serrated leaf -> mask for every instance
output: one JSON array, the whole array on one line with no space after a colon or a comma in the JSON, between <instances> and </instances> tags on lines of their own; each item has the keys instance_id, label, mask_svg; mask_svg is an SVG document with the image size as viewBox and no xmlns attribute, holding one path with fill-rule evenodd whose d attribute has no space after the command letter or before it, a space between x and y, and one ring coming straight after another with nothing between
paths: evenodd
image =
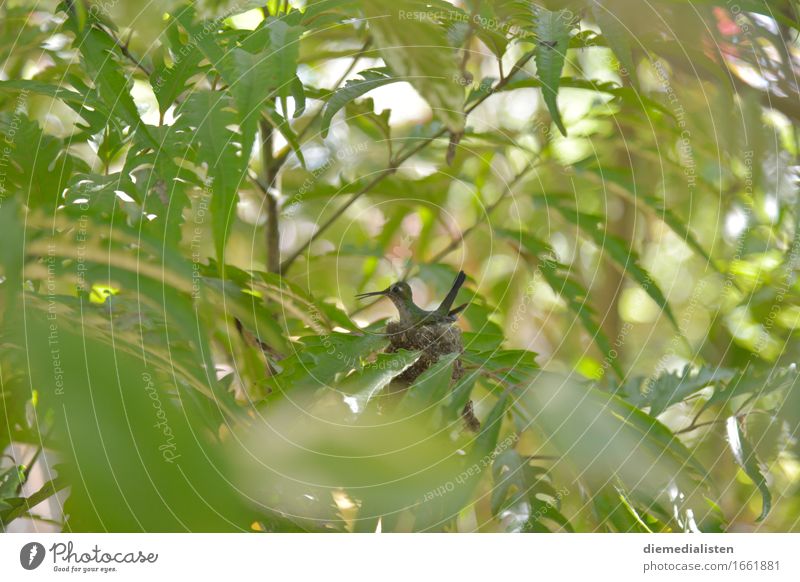
<instances>
[{"instance_id":1,"label":"serrated leaf","mask_svg":"<svg viewBox=\"0 0 800 582\"><path fill-rule=\"evenodd\" d=\"M368 403L397 376L399 375L418 360L421 352L400 351L392 354L379 354L374 362L367 363L356 373L349 376L342 382L337 385L337 390L346 395L345 400L355 414L363 413Z\"/></svg>"},{"instance_id":2,"label":"serrated leaf","mask_svg":"<svg viewBox=\"0 0 800 582\"><path fill-rule=\"evenodd\" d=\"M273 349L284 354L289 352L289 343L284 336L284 331L280 325L264 307L260 299L230 279L222 279L207 277L203 279L205 299L212 305L224 305L227 314L236 318L241 322L261 341L267 344Z\"/></svg>"},{"instance_id":3,"label":"serrated leaf","mask_svg":"<svg viewBox=\"0 0 800 582\"><path fill-rule=\"evenodd\" d=\"M296 83L296 72L299 53L299 43L300 37L303 32L303 27L289 24L283 19L276 18L268 21L267 26L270 32L270 59L278 93L282 101L284 115L288 116L287 109L287 98L294 92L302 95L302 83L298 89ZM300 99L304 101L304 96Z\"/></svg>"},{"instance_id":4,"label":"serrated leaf","mask_svg":"<svg viewBox=\"0 0 800 582\"><path fill-rule=\"evenodd\" d=\"M695 372L690 365L686 365L682 372L669 372L662 374L646 385L643 395L642 406L650 405L650 412L651 416L657 416L673 404L681 401L688 396L705 387L724 380L729 380L734 373L730 370L707 367L703 367Z\"/></svg>"},{"instance_id":5,"label":"serrated leaf","mask_svg":"<svg viewBox=\"0 0 800 582\"><path fill-rule=\"evenodd\" d=\"M738 371L726 384L716 386L713 394L703 406L700 413L706 410L711 406L717 404L728 404L732 398L745 394L762 395L777 391L786 390L798 385L799 374L795 366L773 369L764 369L751 364Z\"/></svg>"},{"instance_id":6,"label":"serrated leaf","mask_svg":"<svg viewBox=\"0 0 800 582\"><path fill-rule=\"evenodd\" d=\"M546 469L535 465L531 465L529 460L520 455L515 449L511 448L498 453L492 466L494 485L491 497L492 514L500 519L504 526L504 531L547 532L554 530L544 522L550 521L567 531L572 531L572 526L559 510L561 500L564 494L564 490L557 491L549 480Z\"/></svg>"},{"instance_id":7,"label":"serrated leaf","mask_svg":"<svg viewBox=\"0 0 800 582\"><path fill-rule=\"evenodd\" d=\"M236 104L242 136L242 151L248 155L252 151L256 130L260 116L262 106L269 96L270 90L275 87L275 62L265 53L252 54L239 48L234 48L227 51L219 65L220 72L227 83Z\"/></svg>"},{"instance_id":8,"label":"serrated leaf","mask_svg":"<svg viewBox=\"0 0 800 582\"><path fill-rule=\"evenodd\" d=\"M510 449L499 453L492 464L492 472L494 484L491 494L491 509L493 516L501 518L505 525L505 530L509 532L517 532L523 529L531 514L531 505L528 500L529 488L525 478L525 468L526 462L516 450Z\"/></svg>"},{"instance_id":9,"label":"serrated leaf","mask_svg":"<svg viewBox=\"0 0 800 582\"><path fill-rule=\"evenodd\" d=\"M537 68L537 75L542 84L542 94L551 116L562 135L566 136L567 132L558 109L557 98L563 68L569 43L569 37L572 26L572 13L567 10L552 11L542 8L536 14L535 30L536 34L536 47L533 52Z\"/></svg>"},{"instance_id":10,"label":"serrated leaf","mask_svg":"<svg viewBox=\"0 0 800 582\"><path fill-rule=\"evenodd\" d=\"M269 379L267 385L277 393L283 393L299 390L314 391L322 387L330 387L340 378L360 369L366 358L376 351L385 347L388 342L384 337L375 333L353 334L333 333L325 336L308 336L300 338L298 348L288 357L280 361L281 370L279 374Z\"/></svg>"},{"instance_id":11,"label":"serrated leaf","mask_svg":"<svg viewBox=\"0 0 800 582\"><path fill-rule=\"evenodd\" d=\"M187 34L198 47L204 55L214 67L219 69L219 65L223 59L224 55L223 49L217 44L216 39L218 35L217 31L220 25L220 20L200 22L195 22L195 16L194 3L187 3L173 15L175 19L183 27Z\"/></svg>"},{"instance_id":12,"label":"serrated leaf","mask_svg":"<svg viewBox=\"0 0 800 582\"><path fill-rule=\"evenodd\" d=\"M456 50L450 46L445 30L428 18L418 19L400 17L398 4L392 0L362 0L358 3L367 18L368 25L382 59L399 78L410 83L431 106L434 116L443 122L451 132L460 133L464 128L464 99L462 87L457 81L461 76L457 63ZM404 9L428 12L428 4L415 1L403 5Z\"/></svg>"},{"instance_id":13,"label":"serrated leaf","mask_svg":"<svg viewBox=\"0 0 800 582\"><path fill-rule=\"evenodd\" d=\"M91 125L99 130L109 119L111 114L103 102L89 90L83 93L59 86L33 80L2 80L0 84L0 89L27 91L61 100Z\"/></svg>"},{"instance_id":14,"label":"serrated leaf","mask_svg":"<svg viewBox=\"0 0 800 582\"><path fill-rule=\"evenodd\" d=\"M77 31L75 42L82 56L84 65L93 82L98 95L110 112L110 120L117 118L123 120L133 129L149 140L151 146L157 148L157 143L151 138L146 126L142 123L138 110L131 94L132 82L118 61L117 44L107 33L93 26L88 26L81 31Z\"/></svg>"},{"instance_id":15,"label":"serrated leaf","mask_svg":"<svg viewBox=\"0 0 800 582\"><path fill-rule=\"evenodd\" d=\"M762 510L756 521L762 521L770 511L772 503L772 497L764 475L761 470L760 465L752 446L747 440L741 428L739 421L734 415L726 420L727 439L737 464L754 483L762 495Z\"/></svg>"},{"instance_id":16,"label":"serrated leaf","mask_svg":"<svg viewBox=\"0 0 800 582\"><path fill-rule=\"evenodd\" d=\"M235 214L235 209L238 198L238 189L246 169L247 157L241 150L237 151L241 145L240 137L227 128L236 124L236 119L230 109L228 97L223 93L208 91L196 91L181 106L180 111L186 122L194 128L199 160L207 165L210 180L211 198L210 205L216 255L220 263L224 263L224 251Z\"/></svg>"},{"instance_id":17,"label":"serrated leaf","mask_svg":"<svg viewBox=\"0 0 800 582\"><path fill-rule=\"evenodd\" d=\"M334 92L326 102L321 121L321 133L323 137L327 136L332 120L336 113L352 101L376 88L403 80L392 76L387 68L377 68L375 69L368 69L360 72L361 79L347 81L345 86Z\"/></svg>"},{"instance_id":18,"label":"serrated leaf","mask_svg":"<svg viewBox=\"0 0 800 582\"><path fill-rule=\"evenodd\" d=\"M170 26L167 30L174 61L169 67L163 61L154 70L151 77L151 86L158 102L161 115L172 105L183 91L187 89L187 83L190 78L198 73L200 63L204 54L198 49L196 44L183 44L177 37L177 32L174 26Z\"/></svg>"},{"instance_id":19,"label":"serrated leaf","mask_svg":"<svg viewBox=\"0 0 800 582\"><path fill-rule=\"evenodd\" d=\"M540 370L536 360L537 353L526 350L496 350L490 353L484 352L475 353L470 350L466 350L462 357L464 361L491 373L503 382L509 382L515 384L523 384L530 381Z\"/></svg>"},{"instance_id":20,"label":"serrated leaf","mask_svg":"<svg viewBox=\"0 0 800 582\"><path fill-rule=\"evenodd\" d=\"M683 444L660 422L617 397L601 391L571 376L540 373L538 378L516 394L515 409L523 421L537 427L554 447L576 467L580 467L582 478L592 486L603 486L611 476L616 476L630 493L649 500L658 499L669 502L675 490L687 494L686 503L698 503L694 508L697 516L704 509L694 497L706 478L706 471Z\"/></svg>"},{"instance_id":21,"label":"serrated leaf","mask_svg":"<svg viewBox=\"0 0 800 582\"><path fill-rule=\"evenodd\" d=\"M87 164L69 153L64 141L43 132L37 123L24 116L12 117L0 112L0 131L9 136L12 123L15 140L8 140L4 145L8 162L3 169L3 182L0 186L0 194L5 194L5 190L13 191L18 189L23 195L23 200L29 205L46 209L50 212L63 202L61 195L74 173L88 169Z\"/></svg>"}]
</instances>

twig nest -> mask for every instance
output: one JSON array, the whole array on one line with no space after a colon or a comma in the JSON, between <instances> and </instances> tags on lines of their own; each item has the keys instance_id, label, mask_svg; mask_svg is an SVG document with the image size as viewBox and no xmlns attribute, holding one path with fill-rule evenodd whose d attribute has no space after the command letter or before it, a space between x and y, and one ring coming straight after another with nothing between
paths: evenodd
<instances>
[{"instance_id":1,"label":"twig nest","mask_svg":"<svg viewBox=\"0 0 800 582\"><path fill-rule=\"evenodd\" d=\"M419 359L395 379L391 384L403 386L402 390L411 384L424 372L439 360L441 356L454 353L462 354L463 350L463 343L461 330L451 322L414 326L406 329L398 322L390 322L387 326L387 333L390 339L390 344L386 351L391 353L402 349L421 352ZM468 401L463 410L462 415L466 428L471 431L476 432L480 429L480 422L474 414L472 401ZM464 372L461 358L456 358L453 363L452 380L458 380L463 376Z\"/></svg>"},{"instance_id":2,"label":"twig nest","mask_svg":"<svg viewBox=\"0 0 800 582\"><path fill-rule=\"evenodd\" d=\"M419 359L411 366L395 379L410 385L443 355L463 352L463 344L461 330L450 322L446 323L426 325L419 325L404 329L399 322L390 322L387 326L387 333L390 339L390 345L386 352L394 352L402 349L422 352ZM459 379L463 374L463 369L460 359L456 359L453 368L452 379Z\"/></svg>"}]
</instances>

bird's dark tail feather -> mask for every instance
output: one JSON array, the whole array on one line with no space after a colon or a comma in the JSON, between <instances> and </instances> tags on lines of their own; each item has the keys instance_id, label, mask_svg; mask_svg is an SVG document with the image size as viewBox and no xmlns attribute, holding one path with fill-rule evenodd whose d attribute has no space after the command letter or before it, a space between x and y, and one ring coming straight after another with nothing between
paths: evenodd
<instances>
[{"instance_id":1,"label":"bird's dark tail feather","mask_svg":"<svg viewBox=\"0 0 800 582\"><path fill-rule=\"evenodd\" d=\"M464 271L460 271L457 276L449 292L440 305L437 311L441 313L449 313L450 309L454 302L458 293L466 278Z\"/></svg>"},{"instance_id":2,"label":"bird's dark tail feather","mask_svg":"<svg viewBox=\"0 0 800 582\"><path fill-rule=\"evenodd\" d=\"M450 316L454 317L457 315L466 308L469 304L465 303L453 309L448 312L448 316Z\"/></svg>"}]
</instances>

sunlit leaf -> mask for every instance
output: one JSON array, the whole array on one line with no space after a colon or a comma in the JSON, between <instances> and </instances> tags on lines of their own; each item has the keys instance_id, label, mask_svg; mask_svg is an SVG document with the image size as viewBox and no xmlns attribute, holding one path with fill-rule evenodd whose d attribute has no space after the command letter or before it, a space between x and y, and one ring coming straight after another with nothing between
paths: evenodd
<instances>
[{"instance_id":1,"label":"sunlit leaf","mask_svg":"<svg viewBox=\"0 0 800 582\"><path fill-rule=\"evenodd\" d=\"M399 5L391 0L365 0L359 3L368 20L368 25L384 62L403 80L407 81L428 101L434 113L452 132L459 133L464 129L463 92L458 80L462 76L456 65L456 53L450 46L445 32L428 18L415 18L401 17ZM403 5L403 10L412 14L415 8L423 13L429 11L425 2L409 2Z\"/></svg>"},{"instance_id":2,"label":"sunlit leaf","mask_svg":"<svg viewBox=\"0 0 800 582\"><path fill-rule=\"evenodd\" d=\"M323 137L327 135L334 115L352 101L376 88L403 80L392 76L386 68L364 70L360 72L361 79L351 80L347 82L345 86L333 93L326 103L321 123L321 133Z\"/></svg>"},{"instance_id":3,"label":"sunlit leaf","mask_svg":"<svg viewBox=\"0 0 800 582\"><path fill-rule=\"evenodd\" d=\"M542 92L545 103L555 124L563 135L567 134L558 106L557 97L563 68L565 64L570 32L573 26L571 20L572 14L569 10L552 11L542 8L535 15L536 45L534 55L537 67L537 75L542 84Z\"/></svg>"},{"instance_id":4,"label":"sunlit leaf","mask_svg":"<svg viewBox=\"0 0 800 582\"><path fill-rule=\"evenodd\" d=\"M739 421L734 415L726 419L726 427L728 442L737 463L757 487L762 497L762 510L757 520L761 521L766 517L772 507L772 497L765 477L761 470L759 463L752 446L747 440L741 428Z\"/></svg>"}]
</instances>

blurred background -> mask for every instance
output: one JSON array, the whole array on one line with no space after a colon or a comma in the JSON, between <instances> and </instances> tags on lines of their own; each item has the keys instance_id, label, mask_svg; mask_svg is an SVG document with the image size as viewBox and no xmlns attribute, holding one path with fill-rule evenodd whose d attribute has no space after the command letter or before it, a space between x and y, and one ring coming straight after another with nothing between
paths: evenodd
<instances>
[{"instance_id":1,"label":"blurred background","mask_svg":"<svg viewBox=\"0 0 800 582\"><path fill-rule=\"evenodd\" d=\"M800 319L798 200L798 3L658 0L633 8L621 0L458 2L159 2L4 2L0 8L0 73L2 276L0 519L7 531L798 531L800 511L800 396L796 368ZM420 354L387 351L384 324L397 313L388 300L358 302L354 295L407 280L419 307L435 309L460 269L469 276L457 303L470 302L457 324L463 332L464 354L441 359L397 397L397 378ZM459 411L470 398L482 426L476 434L464 429Z\"/></svg>"}]
</instances>

